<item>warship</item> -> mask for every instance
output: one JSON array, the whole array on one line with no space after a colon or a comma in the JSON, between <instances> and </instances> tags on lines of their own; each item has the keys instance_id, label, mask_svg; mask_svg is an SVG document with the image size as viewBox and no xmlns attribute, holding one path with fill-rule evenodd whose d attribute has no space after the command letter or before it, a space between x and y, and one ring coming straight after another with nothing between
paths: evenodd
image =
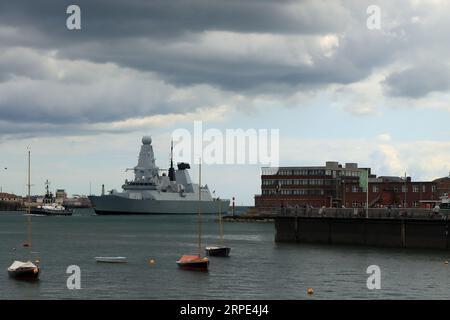
<instances>
[{"instance_id":1,"label":"warship","mask_svg":"<svg viewBox=\"0 0 450 320\"><path fill-rule=\"evenodd\" d=\"M134 180L130 181L126 179L121 192L112 189L107 195L102 187L102 196L88 196L97 215L166 214L196 214L200 203L202 214L226 214L231 201L213 197L207 185L201 186L192 183L188 171L190 164L183 162L177 163L177 170L173 164L173 141L171 147L170 169L166 170L161 170L156 166L151 136L143 136L137 166L129 170L134 170Z\"/></svg>"}]
</instances>

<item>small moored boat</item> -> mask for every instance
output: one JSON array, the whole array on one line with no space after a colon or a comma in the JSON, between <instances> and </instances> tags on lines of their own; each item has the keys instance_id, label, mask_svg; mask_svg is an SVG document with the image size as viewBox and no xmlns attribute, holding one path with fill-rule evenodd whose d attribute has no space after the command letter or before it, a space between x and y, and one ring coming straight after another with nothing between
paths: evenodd
<instances>
[{"instance_id":1,"label":"small moored boat","mask_svg":"<svg viewBox=\"0 0 450 320\"><path fill-rule=\"evenodd\" d=\"M7 270L9 277L19 280L30 280L34 281L39 279L40 270L39 266L39 260L36 260L36 263L32 263L31 261L22 262L22 261L15 260ZM31 152L32 151L28 150L28 207L27 232L28 237L27 242L23 243L23 246L31 249L32 245L31 220L30 210L29 205L31 201L31 185L30 181L31 163ZM29 251L29 255L31 255L32 251Z\"/></svg>"},{"instance_id":2,"label":"small moored boat","mask_svg":"<svg viewBox=\"0 0 450 320\"><path fill-rule=\"evenodd\" d=\"M202 257L199 255L183 255L177 262L178 266L183 269L190 270L207 271L209 263L209 259L206 257Z\"/></svg>"},{"instance_id":3,"label":"small moored boat","mask_svg":"<svg viewBox=\"0 0 450 320\"><path fill-rule=\"evenodd\" d=\"M40 270L38 266L30 261L25 262L19 261L14 261L10 267L8 268L8 272L9 276L16 279L31 280L37 280L39 277Z\"/></svg>"},{"instance_id":4,"label":"small moored boat","mask_svg":"<svg viewBox=\"0 0 450 320\"><path fill-rule=\"evenodd\" d=\"M96 262L101 263L126 263L127 261L126 257L95 257Z\"/></svg>"},{"instance_id":5,"label":"small moored boat","mask_svg":"<svg viewBox=\"0 0 450 320\"><path fill-rule=\"evenodd\" d=\"M201 160L199 163L199 182L198 186L199 190L198 213L198 250L199 250L197 255L182 255L180 259L176 261L177 265L181 268L186 270L207 271L209 264L209 258L201 256L202 249L201 238L201 194L200 190L201 186Z\"/></svg>"},{"instance_id":6,"label":"small moored boat","mask_svg":"<svg viewBox=\"0 0 450 320\"><path fill-rule=\"evenodd\" d=\"M219 205L219 217L218 219L219 223L220 243L219 245L211 246L207 246L205 249L207 255L209 256L228 257L230 253L231 249L230 247L224 246L224 238L223 227L221 209ZM217 199L220 201L220 198Z\"/></svg>"},{"instance_id":7,"label":"small moored boat","mask_svg":"<svg viewBox=\"0 0 450 320\"><path fill-rule=\"evenodd\" d=\"M210 256L228 257L230 253L231 248L230 247L222 246L209 246L205 248L205 250L207 255Z\"/></svg>"}]
</instances>

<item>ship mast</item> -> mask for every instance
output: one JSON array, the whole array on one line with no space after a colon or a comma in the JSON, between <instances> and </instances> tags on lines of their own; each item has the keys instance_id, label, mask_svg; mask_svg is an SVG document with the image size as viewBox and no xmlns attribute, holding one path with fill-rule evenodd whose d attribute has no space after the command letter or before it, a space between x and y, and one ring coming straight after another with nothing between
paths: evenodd
<instances>
[{"instance_id":1,"label":"ship mast","mask_svg":"<svg viewBox=\"0 0 450 320\"><path fill-rule=\"evenodd\" d=\"M175 171L173 167L173 140L172 138L171 145L170 163L169 173L168 171L169 179L171 181L175 181Z\"/></svg>"}]
</instances>

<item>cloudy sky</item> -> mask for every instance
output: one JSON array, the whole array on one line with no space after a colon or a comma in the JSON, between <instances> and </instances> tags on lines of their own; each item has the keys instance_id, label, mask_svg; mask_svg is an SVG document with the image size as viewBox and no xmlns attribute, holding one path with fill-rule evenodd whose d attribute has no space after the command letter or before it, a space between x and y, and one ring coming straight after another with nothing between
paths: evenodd
<instances>
[{"instance_id":1,"label":"cloudy sky","mask_svg":"<svg viewBox=\"0 0 450 320\"><path fill-rule=\"evenodd\" d=\"M123 169L135 166L142 135L152 134L158 166L167 168L171 133L178 128L193 130L193 121L202 120L205 128L230 129L280 129L280 165L321 165L326 161L357 162L362 166L370 166L378 175L403 175L405 171L415 179L432 179L448 175L450 168L450 40L450 2L444 0L352 1L178 0L32 1L0 2L0 184L4 192L26 193L26 149L32 148L33 193L43 193L45 179L50 179L53 188L65 188L69 194L88 194L90 182L93 193L100 193L100 184L119 189L127 175ZM260 192L260 165L205 165L204 180L223 197L236 196L238 204L253 204L253 195ZM81 30L66 29L67 7L75 3L81 7ZM375 3L381 10L381 29L367 29L367 7Z\"/></svg>"}]
</instances>

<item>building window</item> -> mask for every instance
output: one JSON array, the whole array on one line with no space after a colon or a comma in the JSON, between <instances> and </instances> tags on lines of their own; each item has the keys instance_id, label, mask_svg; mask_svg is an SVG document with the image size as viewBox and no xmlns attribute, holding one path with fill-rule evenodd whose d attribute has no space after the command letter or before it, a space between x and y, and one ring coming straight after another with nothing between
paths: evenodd
<instances>
[{"instance_id":1,"label":"building window","mask_svg":"<svg viewBox=\"0 0 450 320\"><path fill-rule=\"evenodd\" d=\"M436 188L433 184L431 188L432 189L432 193L434 193L436 190Z\"/></svg>"},{"instance_id":2,"label":"building window","mask_svg":"<svg viewBox=\"0 0 450 320\"><path fill-rule=\"evenodd\" d=\"M422 192L425 193L426 191L426 185L422 185Z\"/></svg>"},{"instance_id":3,"label":"building window","mask_svg":"<svg viewBox=\"0 0 450 320\"><path fill-rule=\"evenodd\" d=\"M373 193L375 193L379 192L379 187L377 185L373 185L372 190Z\"/></svg>"},{"instance_id":4,"label":"building window","mask_svg":"<svg viewBox=\"0 0 450 320\"><path fill-rule=\"evenodd\" d=\"M394 192L398 192L398 187L396 185L394 188Z\"/></svg>"},{"instance_id":5,"label":"building window","mask_svg":"<svg viewBox=\"0 0 450 320\"><path fill-rule=\"evenodd\" d=\"M403 185L402 187L402 191L403 193L408 192L408 188L407 187Z\"/></svg>"},{"instance_id":6,"label":"building window","mask_svg":"<svg viewBox=\"0 0 450 320\"><path fill-rule=\"evenodd\" d=\"M358 201L352 201L352 207L358 207Z\"/></svg>"},{"instance_id":7,"label":"building window","mask_svg":"<svg viewBox=\"0 0 450 320\"><path fill-rule=\"evenodd\" d=\"M352 192L357 193L355 192L359 192L359 187L354 185L353 187L352 185Z\"/></svg>"},{"instance_id":8,"label":"building window","mask_svg":"<svg viewBox=\"0 0 450 320\"><path fill-rule=\"evenodd\" d=\"M417 208L418 206L419 208L419 202L418 201L414 201L413 203L413 207Z\"/></svg>"},{"instance_id":9,"label":"building window","mask_svg":"<svg viewBox=\"0 0 450 320\"><path fill-rule=\"evenodd\" d=\"M413 191L414 193L418 193L419 191L419 186L417 185L413 185Z\"/></svg>"}]
</instances>

